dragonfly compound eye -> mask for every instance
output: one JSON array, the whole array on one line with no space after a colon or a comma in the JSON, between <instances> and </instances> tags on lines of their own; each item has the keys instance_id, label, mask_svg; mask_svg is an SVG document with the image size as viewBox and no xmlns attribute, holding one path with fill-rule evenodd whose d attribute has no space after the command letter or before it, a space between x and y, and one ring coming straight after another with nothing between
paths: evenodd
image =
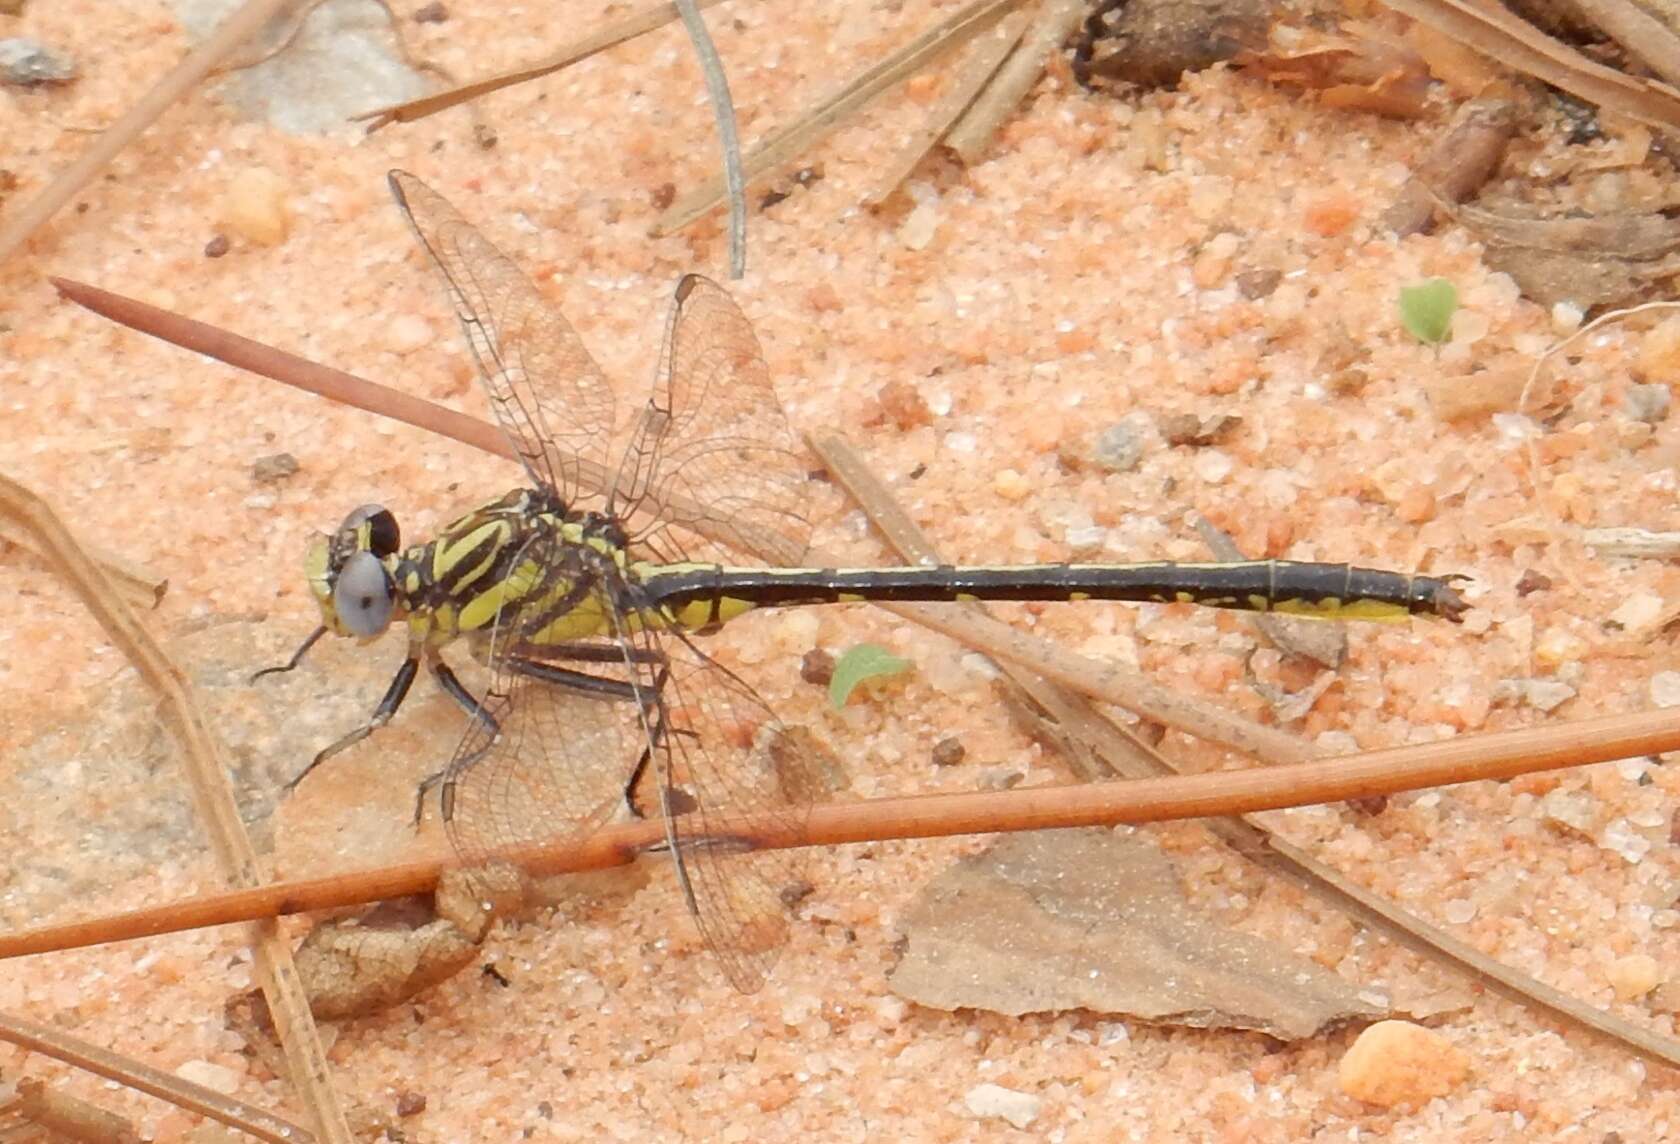
<instances>
[{"instance_id":1,"label":"dragonfly compound eye","mask_svg":"<svg viewBox=\"0 0 1680 1144\"><path fill-rule=\"evenodd\" d=\"M367 550L351 556L340 569L333 588L333 607L343 626L351 635L361 638L369 638L379 635L388 627L392 615L395 592L390 576L378 557Z\"/></svg>"},{"instance_id":2,"label":"dragonfly compound eye","mask_svg":"<svg viewBox=\"0 0 1680 1144\"><path fill-rule=\"evenodd\" d=\"M393 514L382 505L371 503L360 506L346 517L339 530L340 535L354 534L366 527L365 548L381 558L395 553L400 546L400 530Z\"/></svg>"}]
</instances>

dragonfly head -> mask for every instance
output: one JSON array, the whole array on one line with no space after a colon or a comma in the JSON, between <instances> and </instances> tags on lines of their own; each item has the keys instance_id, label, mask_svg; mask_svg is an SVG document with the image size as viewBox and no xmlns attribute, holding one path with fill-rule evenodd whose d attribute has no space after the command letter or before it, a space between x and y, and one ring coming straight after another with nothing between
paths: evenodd
<instances>
[{"instance_id":1,"label":"dragonfly head","mask_svg":"<svg viewBox=\"0 0 1680 1144\"><path fill-rule=\"evenodd\" d=\"M400 531L392 514L381 505L371 504L354 509L332 535L318 534L312 539L305 562L310 587L321 611L324 627L335 634L368 641L384 633L396 611L397 593L390 562L400 547Z\"/></svg>"}]
</instances>

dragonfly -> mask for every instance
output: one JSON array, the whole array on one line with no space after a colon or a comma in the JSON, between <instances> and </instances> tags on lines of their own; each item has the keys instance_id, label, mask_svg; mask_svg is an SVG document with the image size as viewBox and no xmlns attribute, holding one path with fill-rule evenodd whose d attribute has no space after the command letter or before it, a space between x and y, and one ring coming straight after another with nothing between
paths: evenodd
<instances>
[{"instance_id":1,"label":"dragonfly","mask_svg":"<svg viewBox=\"0 0 1680 1144\"><path fill-rule=\"evenodd\" d=\"M407 653L369 721L325 749L289 784L390 721L423 665L470 718L449 762L420 785L416 818L435 787L445 828L465 865L486 864L511 848L557 837L582 838L619 814L657 806L679 888L707 946L737 990L757 990L789 934L788 890L802 883L793 851L760 851L729 835L724 815L763 814L796 821L817 797L808 777L825 769L809 736L790 735L747 682L702 649L703 637L753 609L861 601L1106 600L1192 604L1338 618L1460 617L1466 606L1449 579L1333 564L1269 560L1213 564L1157 562L852 568L802 566L812 530L805 510L811 470L780 404L752 326L724 288L695 273L677 282L651 392L621 424L616 392L565 317L505 255L418 177L393 170L389 188L449 295L496 419L523 468L526 484L464 514L426 541L404 547L393 513L366 504L310 544L305 569L322 621L284 668L291 669L325 633L371 643L397 623L406 628ZM459 640L489 669L489 686L475 698L441 654Z\"/></svg>"}]
</instances>

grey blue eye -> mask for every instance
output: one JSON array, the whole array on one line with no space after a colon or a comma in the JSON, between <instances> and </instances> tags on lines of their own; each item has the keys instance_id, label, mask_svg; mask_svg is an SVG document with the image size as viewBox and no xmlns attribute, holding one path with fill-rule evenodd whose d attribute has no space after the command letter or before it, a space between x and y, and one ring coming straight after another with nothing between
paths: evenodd
<instances>
[{"instance_id":1,"label":"grey blue eye","mask_svg":"<svg viewBox=\"0 0 1680 1144\"><path fill-rule=\"evenodd\" d=\"M369 638L381 634L390 624L394 601L394 587L386 570L377 556L367 550L352 554L340 570L333 587L333 602L336 613L346 630L356 637Z\"/></svg>"}]
</instances>

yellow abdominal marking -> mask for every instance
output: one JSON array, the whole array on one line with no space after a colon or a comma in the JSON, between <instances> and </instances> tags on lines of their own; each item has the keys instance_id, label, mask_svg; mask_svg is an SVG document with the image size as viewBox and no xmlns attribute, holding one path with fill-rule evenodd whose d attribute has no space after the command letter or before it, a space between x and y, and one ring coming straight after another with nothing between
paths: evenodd
<instances>
[{"instance_id":1,"label":"yellow abdominal marking","mask_svg":"<svg viewBox=\"0 0 1680 1144\"><path fill-rule=\"evenodd\" d=\"M1295 598L1276 601L1270 608L1274 612L1318 618L1353 619L1377 622L1393 622L1407 618L1409 613L1404 605L1378 600L1359 598L1348 600L1334 598L1312 601Z\"/></svg>"}]
</instances>

